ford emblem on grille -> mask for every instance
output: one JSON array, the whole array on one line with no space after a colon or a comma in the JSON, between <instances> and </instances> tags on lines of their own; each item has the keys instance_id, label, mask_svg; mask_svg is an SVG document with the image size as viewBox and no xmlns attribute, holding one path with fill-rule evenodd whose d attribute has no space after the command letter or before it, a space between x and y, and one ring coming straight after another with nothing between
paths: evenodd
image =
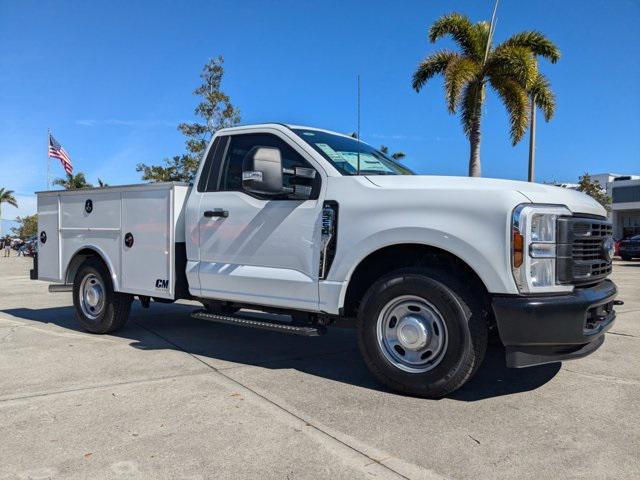
<instances>
[{"instance_id":1,"label":"ford emblem on grille","mask_svg":"<svg viewBox=\"0 0 640 480\"><path fill-rule=\"evenodd\" d=\"M612 236L607 236L604 240L602 244L602 248L604 257L608 262L612 261L615 254L615 242Z\"/></svg>"}]
</instances>

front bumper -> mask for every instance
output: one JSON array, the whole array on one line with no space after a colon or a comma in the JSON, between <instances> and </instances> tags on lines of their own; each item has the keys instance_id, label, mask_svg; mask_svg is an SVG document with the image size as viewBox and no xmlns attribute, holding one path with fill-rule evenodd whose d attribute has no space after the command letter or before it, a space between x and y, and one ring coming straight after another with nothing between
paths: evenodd
<instances>
[{"instance_id":1,"label":"front bumper","mask_svg":"<svg viewBox=\"0 0 640 480\"><path fill-rule=\"evenodd\" d=\"M494 295L492 299L493 309L500 337L506 349L506 362L508 367L518 368L584 357L597 350L604 341L604 333L611 328L615 320L614 301L617 291L615 284L609 280L604 280L596 286L574 290L571 294L552 296L516 296Z\"/></svg>"}]
</instances>

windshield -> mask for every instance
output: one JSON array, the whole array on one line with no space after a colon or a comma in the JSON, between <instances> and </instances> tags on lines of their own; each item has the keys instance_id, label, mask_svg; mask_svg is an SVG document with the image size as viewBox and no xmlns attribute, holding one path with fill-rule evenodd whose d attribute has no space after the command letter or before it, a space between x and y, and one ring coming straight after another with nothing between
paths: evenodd
<instances>
[{"instance_id":1,"label":"windshield","mask_svg":"<svg viewBox=\"0 0 640 480\"><path fill-rule=\"evenodd\" d=\"M358 175L358 162L360 175L415 175L412 171L365 143L352 138L315 130L293 129L293 131L325 158L343 175Z\"/></svg>"}]
</instances>

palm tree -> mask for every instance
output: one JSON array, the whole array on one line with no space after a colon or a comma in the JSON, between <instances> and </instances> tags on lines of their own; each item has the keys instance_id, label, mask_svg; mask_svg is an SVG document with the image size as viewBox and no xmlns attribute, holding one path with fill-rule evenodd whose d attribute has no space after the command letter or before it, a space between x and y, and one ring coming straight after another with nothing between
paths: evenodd
<instances>
[{"instance_id":1,"label":"palm tree","mask_svg":"<svg viewBox=\"0 0 640 480\"><path fill-rule=\"evenodd\" d=\"M59 178L54 180L53 183L55 185L61 186L68 190L87 188L93 187L88 183L83 172L79 172L75 175L71 174L67 174L65 178Z\"/></svg>"},{"instance_id":2,"label":"palm tree","mask_svg":"<svg viewBox=\"0 0 640 480\"><path fill-rule=\"evenodd\" d=\"M546 77L542 74L538 73L528 90L530 106L530 129L529 152L528 179L529 183L534 181L535 159L535 145L536 123L536 107L541 109L543 113L546 122L549 122L555 112L555 96Z\"/></svg>"},{"instance_id":3,"label":"palm tree","mask_svg":"<svg viewBox=\"0 0 640 480\"><path fill-rule=\"evenodd\" d=\"M2 232L2 216L1 211L2 203L6 203L12 206L17 208L18 205L12 190L7 190L4 188L0 188L0 237Z\"/></svg>"},{"instance_id":4,"label":"palm tree","mask_svg":"<svg viewBox=\"0 0 640 480\"><path fill-rule=\"evenodd\" d=\"M109 186L109 184L105 182L103 182L99 177L98 180L98 187L101 188L105 188Z\"/></svg>"},{"instance_id":5,"label":"palm tree","mask_svg":"<svg viewBox=\"0 0 640 480\"><path fill-rule=\"evenodd\" d=\"M403 159L406 155L404 152L400 151L394 153L389 155L389 150L387 146L383 145L381 145L379 149L383 154L388 155L393 159L398 161Z\"/></svg>"},{"instance_id":6,"label":"palm tree","mask_svg":"<svg viewBox=\"0 0 640 480\"><path fill-rule=\"evenodd\" d=\"M432 43L449 34L462 52L443 50L433 53L424 59L413 74L412 85L417 92L435 75L443 74L445 82L445 97L449 112L453 114L460 108L463 129L470 143L469 175L476 177L481 175L480 150L482 105L485 98L485 87L488 83L498 94L504 103L510 118L510 132L512 143L517 144L525 133L528 122L529 90L538 74L536 55L547 58L554 64L559 58L560 54L556 46L541 33L532 31L518 33L496 47L492 47L492 33L489 23L482 21L474 24L465 16L458 13L451 13L440 18L430 28L429 39Z\"/></svg>"}]
</instances>

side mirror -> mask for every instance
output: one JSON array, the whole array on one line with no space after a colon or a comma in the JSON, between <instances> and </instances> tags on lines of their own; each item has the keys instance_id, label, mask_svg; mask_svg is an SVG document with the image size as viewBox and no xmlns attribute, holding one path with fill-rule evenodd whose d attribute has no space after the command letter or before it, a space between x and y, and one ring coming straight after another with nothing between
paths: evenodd
<instances>
[{"instance_id":1,"label":"side mirror","mask_svg":"<svg viewBox=\"0 0 640 480\"><path fill-rule=\"evenodd\" d=\"M256 193L270 195L277 195L283 193L283 173L281 153L278 148L266 147L253 147L246 155L243 161L242 184L245 190Z\"/></svg>"}]
</instances>

